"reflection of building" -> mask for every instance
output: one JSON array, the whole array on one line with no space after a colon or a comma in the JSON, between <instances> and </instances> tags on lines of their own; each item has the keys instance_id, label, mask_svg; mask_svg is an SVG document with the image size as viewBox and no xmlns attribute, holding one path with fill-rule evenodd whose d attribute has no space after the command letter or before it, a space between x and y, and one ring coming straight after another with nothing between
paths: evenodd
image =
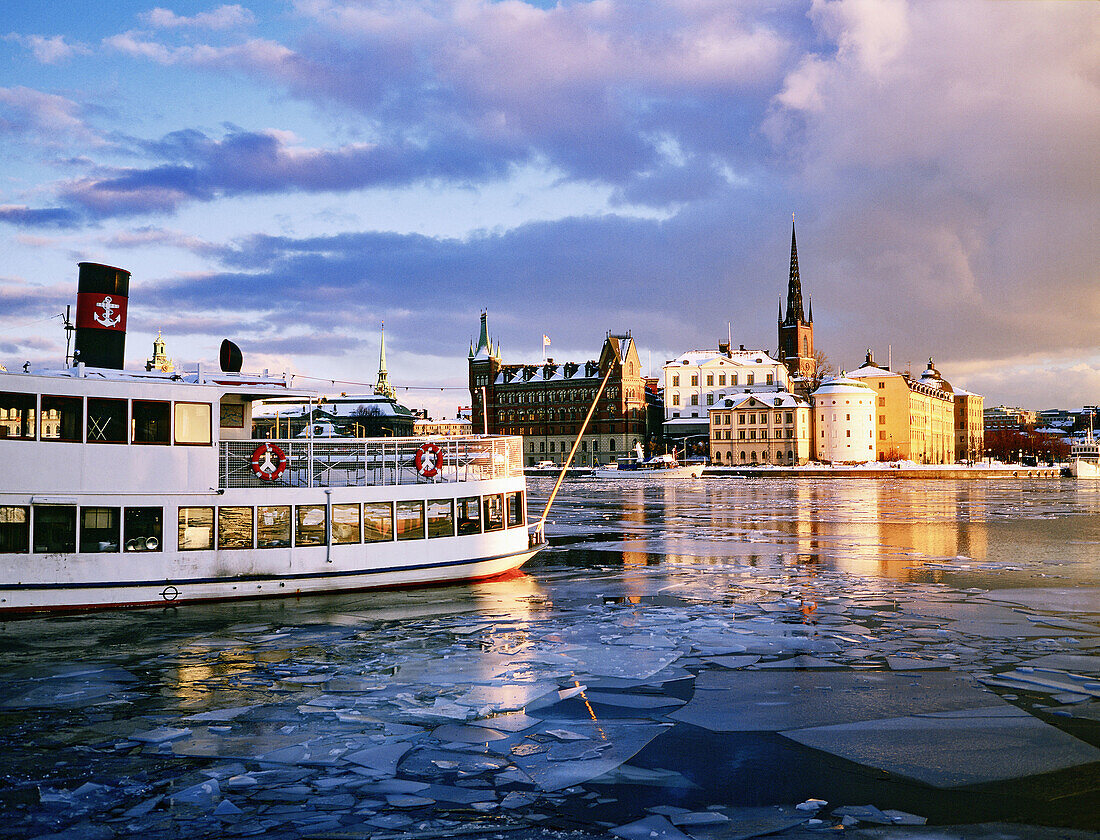
<instances>
[{"instance_id":1,"label":"reflection of building","mask_svg":"<svg viewBox=\"0 0 1100 840\"><path fill-rule=\"evenodd\" d=\"M929 367L918 380L876 365L872 354L869 350L866 360L859 369L848 374L849 378L866 384L875 394L875 451L873 458L880 460L906 460L924 464L949 464L955 461L955 414L953 390L929 361Z\"/></svg>"},{"instance_id":2,"label":"reflection of building","mask_svg":"<svg viewBox=\"0 0 1100 840\"><path fill-rule=\"evenodd\" d=\"M735 465L763 463L785 465L799 465L807 463L811 457L811 405L789 393L774 394L746 394L726 401L710 410L710 446L712 463L719 465Z\"/></svg>"},{"instance_id":3,"label":"reflection of building","mask_svg":"<svg viewBox=\"0 0 1100 840\"><path fill-rule=\"evenodd\" d=\"M816 362L814 356L812 302L809 307L809 314L807 319L803 306L802 289L800 280L794 227L792 222L792 238L786 314L784 315L781 301L779 313L778 332L779 359L784 363L791 376L806 380L812 380L816 372Z\"/></svg>"},{"instance_id":4,"label":"reflection of building","mask_svg":"<svg viewBox=\"0 0 1100 840\"><path fill-rule=\"evenodd\" d=\"M664 429L666 437L679 440L689 436L708 436L710 429L708 414L711 407L722 404L726 399L740 399L744 394L757 393L766 398L764 392L776 393L788 391L788 374L785 366L761 350L732 350L728 344L721 344L718 350L695 350L684 353L664 364Z\"/></svg>"},{"instance_id":5,"label":"reflection of building","mask_svg":"<svg viewBox=\"0 0 1100 840\"><path fill-rule=\"evenodd\" d=\"M607 335L598 361L556 363L552 358L540 364L503 364L498 346L489 339L486 313L481 314L481 332L476 348L472 344L469 356L469 379L472 402L472 428L475 433L524 435L525 459L529 467L542 460L564 461L610 366L611 374L577 452L574 463L585 465L608 461L646 440L646 389L636 345L630 335Z\"/></svg>"},{"instance_id":6,"label":"reflection of building","mask_svg":"<svg viewBox=\"0 0 1100 840\"><path fill-rule=\"evenodd\" d=\"M875 391L865 383L842 375L825 381L813 393L816 460L831 463L859 463L875 460Z\"/></svg>"}]
</instances>

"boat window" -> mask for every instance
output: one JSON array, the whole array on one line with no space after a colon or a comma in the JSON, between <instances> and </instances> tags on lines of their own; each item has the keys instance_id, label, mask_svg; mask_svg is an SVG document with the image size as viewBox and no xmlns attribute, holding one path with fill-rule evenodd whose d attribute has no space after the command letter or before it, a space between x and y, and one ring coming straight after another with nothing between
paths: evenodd
<instances>
[{"instance_id":1,"label":"boat window","mask_svg":"<svg viewBox=\"0 0 1100 840\"><path fill-rule=\"evenodd\" d=\"M41 423L40 436L41 440L54 440L70 442L83 442L84 416L83 398L79 397L43 395L41 406Z\"/></svg>"},{"instance_id":2,"label":"boat window","mask_svg":"<svg viewBox=\"0 0 1100 840\"><path fill-rule=\"evenodd\" d=\"M257 512L257 540L259 548L280 547L287 547L291 545L291 506L260 506Z\"/></svg>"},{"instance_id":3,"label":"boat window","mask_svg":"<svg viewBox=\"0 0 1100 840\"><path fill-rule=\"evenodd\" d=\"M503 496L500 493L483 497L483 502L485 531L503 530L504 524Z\"/></svg>"},{"instance_id":4,"label":"boat window","mask_svg":"<svg viewBox=\"0 0 1100 840\"><path fill-rule=\"evenodd\" d=\"M431 500L427 501L428 538L455 536L454 508L453 499Z\"/></svg>"},{"instance_id":5,"label":"boat window","mask_svg":"<svg viewBox=\"0 0 1100 840\"><path fill-rule=\"evenodd\" d=\"M0 392L0 438L6 439L33 440L35 435L35 413L36 395L7 392Z\"/></svg>"},{"instance_id":6,"label":"boat window","mask_svg":"<svg viewBox=\"0 0 1100 840\"><path fill-rule=\"evenodd\" d=\"M218 514L218 549L251 549L253 544L252 534L253 530L253 507L220 507Z\"/></svg>"},{"instance_id":7,"label":"boat window","mask_svg":"<svg viewBox=\"0 0 1100 840\"><path fill-rule=\"evenodd\" d=\"M76 506L39 506L35 505L33 509L34 543L34 553L70 553L76 550Z\"/></svg>"},{"instance_id":8,"label":"boat window","mask_svg":"<svg viewBox=\"0 0 1100 840\"><path fill-rule=\"evenodd\" d=\"M120 509L116 507L82 507L80 513L80 553L111 553L119 551L120 519Z\"/></svg>"},{"instance_id":9,"label":"boat window","mask_svg":"<svg viewBox=\"0 0 1100 840\"><path fill-rule=\"evenodd\" d=\"M398 540L424 539L424 505L422 501L416 501L397 501L396 506L396 531Z\"/></svg>"},{"instance_id":10,"label":"boat window","mask_svg":"<svg viewBox=\"0 0 1100 840\"><path fill-rule=\"evenodd\" d=\"M364 536L365 542L393 541L393 503L389 502L363 503L363 516Z\"/></svg>"},{"instance_id":11,"label":"boat window","mask_svg":"<svg viewBox=\"0 0 1100 840\"><path fill-rule=\"evenodd\" d=\"M298 505L296 509L296 546L317 546L326 544L326 507L322 505Z\"/></svg>"},{"instance_id":12,"label":"boat window","mask_svg":"<svg viewBox=\"0 0 1100 840\"><path fill-rule=\"evenodd\" d=\"M124 512L123 523L123 538L126 551L160 551L162 542L162 522L163 512L161 507L127 507Z\"/></svg>"},{"instance_id":13,"label":"boat window","mask_svg":"<svg viewBox=\"0 0 1100 840\"><path fill-rule=\"evenodd\" d=\"M457 530L459 535L477 534L481 532L480 497L465 497L457 499Z\"/></svg>"},{"instance_id":14,"label":"boat window","mask_svg":"<svg viewBox=\"0 0 1100 840\"><path fill-rule=\"evenodd\" d=\"M524 516L523 491L517 491L506 494L506 503L507 527L516 527L524 525Z\"/></svg>"},{"instance_id":15,"label":"boat window","mask_svg":"<svg viewBox=\"0 0 1100 840\"><path fill-rule=\"evenodd\" d=\"M214 509L210 507L180 507L178 514L178 546L180 551L193 550L207 550L213 548L213 535Z\"/></svg>"},{"instance_id":16,"label":"boat window","mask_svg":"<svg viewBox=\"0 0 1100 840\"><path fill-rule=\"evenodd\" d=\"M29 508L20 506L0 506L0 554L26 554L29 550Z\"/></svg>"},{"instance_id":17,"label":"boat window","mask_svg":"<svg viewBox=\"0 0 1100 840\"><path fill-rule=\"evenodd\" d=\"M176 403L174 407L175 419L175 440L176 444L193 445L208 445L212 443L211 420L211 404L197 403Z\"/></svg>"},{"instance_id":18,"label":"boat window","mask_svg":"<svg viewBox=\"0 0 1100 840\"><path fill-rule=\"evenodd\" d=\"M332 540L334 544L351 544L360 542L360 513L358 504L334 504L332 508Z\"/></svg>"},{"instance_id":19,"label":"boat window","mask_svg":"<svg viewBox=\"0 0 1100 840\"><path fill-rule=\"evenodd\" d=\"M88 442L126 443L127 439L126 431L127 407L125 400L94 398L89 397L87 401L87 436Z\"/></svg>"},{"instance_id":20,"label":"boat window","mask_svg":"<svg viewBox=\"0 0 1100 840\"><path fill-rule=\"evenodd\" d=\"M140 444L168 444L170 440L170 403L158 401L148 401L134 400L132 404L132 442Z\"/></svg>"}]
</instances>

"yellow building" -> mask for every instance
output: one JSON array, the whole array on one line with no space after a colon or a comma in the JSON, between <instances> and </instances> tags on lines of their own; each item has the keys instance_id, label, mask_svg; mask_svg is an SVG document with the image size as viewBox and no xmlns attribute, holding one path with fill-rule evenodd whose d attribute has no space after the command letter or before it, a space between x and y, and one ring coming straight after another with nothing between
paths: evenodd
<instances>
[{"instance_id":1,"label":"yellow building","mask_svg":"<svg viewBox=\"0 0 1100 840\"><path fill-rule=\"evenodd\" d=\"M984 397L956 387L954 393L955 435L955 455L958 460L976 461L981 459L984 451Z\"/></svg>"},{"instance_id":2,"label":"yellow building","mask_svg":"<svg viewBox=\"0 0 1100 840\"><path fill-rule=\"evenodd\" d=\"M472 424L470 420L459 418L457 419L431 420L425 419L418 419L414 421L413 434L417 436L460 436L472 434Z\"/></svg>"},{"instance_id":3,"label":"yellow building","mask_svg":"<svg viewBox=\"0 0 1100 840\"><path fill-rule=\"evenodd\" d=\"M811 457L810 405L788 392L775 393L741 394L709 409L711 459L713 464L724 466L763 464L790 466L806 464Z\"/></svg>"},{"instance_id":4,"label":"yellow building","mask_svg":"<svg viewBox=\"0 0 1100 840\"><path fill-rule=\"evenodd\" d=\"M951 464L955 462L955 412L953 391L948 383L942 379L929 359L929 367L918 380L876 365L870 350L862 367L846 375L865 383L876 393L876 416L875 457L881 461L906 460L922 464Z\"/></svg>"}]
</instances>

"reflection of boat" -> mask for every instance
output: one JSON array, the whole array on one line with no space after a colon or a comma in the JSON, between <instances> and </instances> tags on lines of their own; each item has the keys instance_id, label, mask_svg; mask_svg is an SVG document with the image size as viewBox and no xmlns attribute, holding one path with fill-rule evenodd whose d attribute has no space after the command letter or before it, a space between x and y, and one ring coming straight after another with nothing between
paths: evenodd
<instances>
[{"instance_id":1,"label":"reflection of boat","mask_svg":"<svg viewBox=\"0 0 1100 840\"><path fill-rule=\"evenodd\" d=\"M600 467L593 470L592 475L598 478L630 478L649 477L672 478L698 478L703 474L704 464L679 464L674 453L659 455L646 459L639 443L634 457L619 458L614 466Z\"/></svg>"},{"instance_id":2,"label":"reflection of boat","mask_svg":"<svg viewBox=\"0 0 1100 840\"><path fill-rule=\"evenodd\" d=\"M241 374L239 350L229 343L219 374L199 367L189 372L122 370L129 272L89 263L81 263L74 365L49 373L0 374L0 455L6 467L0 476L0 612L134 606L322 592L491 578L518 568L541 547L541 534L528 535L520 437L471 436L442 439L407 438L250 440L252 402L292 392L285 377Z\"/></svg>"}]
</instances>

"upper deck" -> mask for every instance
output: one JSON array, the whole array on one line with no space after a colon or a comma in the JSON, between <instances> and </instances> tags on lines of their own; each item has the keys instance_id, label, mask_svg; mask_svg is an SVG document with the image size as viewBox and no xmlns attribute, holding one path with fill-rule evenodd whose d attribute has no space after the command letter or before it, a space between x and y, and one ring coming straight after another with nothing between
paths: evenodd
<instances>
[{"instance_id":1,"label":"upper deck","mask_svg":"<svg viewBox=\"0 0 1100 840\"><path fill-rule=\"evenodd\" d=\"M377 486L470 481L522 476L522 442L520 438L477 436L430 439L438 448L438 471L417 470L417 452L427 438L299 438L269 441L251 439L251 402L292 391L275 377L226 374L173 376L76 368L50 374L0 374L0 455L6 468L0 471L0 494L116 494L129 495L208 494L236 488L295 488ZM286 461L277 479L265 481L252 466L254 452L265 443L276 444Z\"/></svg>"}]
</instances>

